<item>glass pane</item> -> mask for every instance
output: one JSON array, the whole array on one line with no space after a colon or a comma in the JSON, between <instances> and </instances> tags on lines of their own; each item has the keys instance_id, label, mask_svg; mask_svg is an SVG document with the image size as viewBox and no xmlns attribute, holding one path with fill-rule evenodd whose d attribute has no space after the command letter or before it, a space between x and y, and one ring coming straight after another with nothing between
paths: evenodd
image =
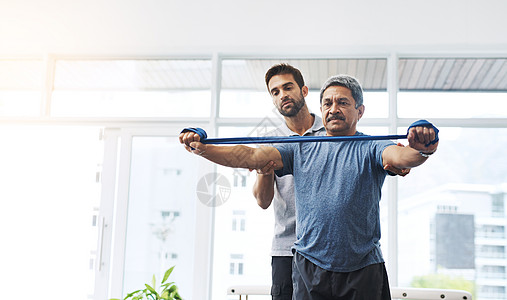
<instances>
[{"instance_id":1,"label":"glass pane","mask_svg":"<svg viewBox=\"0 0 507 300\"><path fill-rule=\"evenodd\" d=\"M462 91L505 92L507 89L507 82L506 78L507 70L507 58L455 58L449 57L447 58L401 58L398 65L399 79L399 88L403 91Z\"/></svg>"},{"instance_id":2,"label":"glass pane","mask_svg":"<svg viewBox=\"0 0 507 300\"><path fill-rule=\"evenodd\" d=\"M187 192L196 190L199 157L190 155L179 143L176 137L134 137L132 145L131 170L129 194L128 217L125 256L124 295L138 289L143 289L145 283L150 283L154 274L160 283L165 271L171 267L176 266L170 277L170 281L174 281L179 288L181 296L186 299L192 297L194 263L195 251L194 246L196 199L194 193Z\"/></svg>"},{"instance_id":3,"label":"glass pane","mask_svg":"<svg viewBox=\"0 0 507 300\"><path fill-rule=\"evenodd\" d=\"M231 188L230 197L222 204L215 207L215 229L213 261L212 299L221 300L226 298L227 287L235 285L271 285L271 246L274 224L274 220L272 208L264 210L259 207L252 193L252 188L256 178L255 172L250 172L245 169L236 169L218 166L217 172L226 178ZM256 128L248 127L219 127L219 137L248 136L255 136L269 128L260 129L264 125L260 125ZM239 296L230 296L226 299L237 299Z\"/></svg>"},{"instance_id":4,"label":"glass pane","mask_svg":"<svg viewBox=\"0 0 507 300\"><path fill-rule=\"evenodd\" d=\"M386 88L386 59L295 59L293 60L224 60L222 67L222 82L220 100L220 117L274 117L278 112L273 108L272 101L265 85L264 77L267 70L272 66L279 63L286 62L299 69L302 73L310 92L306 99L310 112L319 113L319 92L322 85L330 76L338 74L347 74L357 77L366 92L379 92L378 95L365 96L365 104L372 108L367 110L365 117L387 117L387 96L385 92Z\"/></svg>"},{"instance_id":5,"label":"glass pane","mask_svg":"<svg viewBox=\"0 0 507 300\"><path fill-rule=\"evenodd\" d=\"M56 127L2 126L0 132L2 143L0 150L0 181L2 185L0 193L0 239L3 245L0 249L0 280L3 286L2 299L14 299L20 297L20 291L26 291L27 287L38 295L50 295L50 299L61 300L76 299L81 300L92 299L94 292L94 278L97 243L97 216L100 198L100 185L96 179L96 173L102 161L102 144L98 138L99 129L95 128L67 127Z\"/></svg>"},{"instance_id":6,"label":"glass pane","mask_svg":"<svg viewBox=\"0 0 507 300\"><path fill-rule=\"evenodd\" d=\"M504 153L507 142L507 129L469 128L440 128L440 143L438 151L423 165L415 169L407 176L399 181L399 282L401 286L417 286L437 288L458 288L470 291L475 286L475 299L503 299L507 296L504 291L507 285L505 269L506 253L504 246L507 242L505 231L507 216L505 205L507 189L507 157ZM436 282L445 285L436 287Z\"/></svg>"},{"instance_id":7,"label":"glass pane","mask_svg":"<svg viewBox=\"0 0 507 300\"><path fill-rule=\"evenodd\" d=\"M60 60L56 63L54 91L52 98L52 116L130 117L204 117L209 116L211 99L211 60L138 60L68 61Z\"/></svg>"},{"instance_id":8,"label":"glass pane","mask_svg":"<svg viewBox=\"0 0 507 300\"><path fill-rule=\"evenodd\" d=\"M240 91L236 90L232 91L228 90L222 90L220 97L220 116L223 117L246 118L262 117L263 118L272 118L277 116L278 112L274 106L270 96L267 91Z\"/></svg>"},{"instance_id":9,"label":"glass pane","mask_svg":"<svg viewBox=\"0 0 507 300\"><path fill-rule=\"evenodd\" d=\"M0 116L37 116L40 114L43 84L43 61L31 60L26 61L18 60L14 60L4 61L0 60Z\"/></svg>"},{"instance_id":10,"label":"glass pane","mask_svg":"<svg viewBox=\"0 0 507 300\"><path fill-rule=\"evenodd\" d=\"M112 91L108 92L68 91L54 91L52 99L52 116L81 117L180 117L184 116L191 117L209 117L209 112L211 95L210 91L190 91L172 92L152 91L142 92ZM194 108L199 106L199 110Z\"/></svg>"},{"instance_id":11,"label":"glass pane","mask_svg":"<svg viewBox=\"0 0 507 300\"><path fill-rule=\"evenodd\" d=\"M399 117L408 118L502 118L507 117L507 93L497 93L447 92L400 92L398 95L398 113Z\"/></svg>"}]
</instances>

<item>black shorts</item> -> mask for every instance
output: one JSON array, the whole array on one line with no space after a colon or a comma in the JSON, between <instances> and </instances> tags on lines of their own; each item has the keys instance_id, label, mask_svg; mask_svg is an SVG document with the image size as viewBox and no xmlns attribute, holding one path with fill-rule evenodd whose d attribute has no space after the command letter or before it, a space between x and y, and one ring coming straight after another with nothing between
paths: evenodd
<instances>
[{"instance_id":1,"label":"black shorts","mask_svg":"<svg viewBox=\"0 0 507 300\"><path fill-rule=\"evenodd\" d=\"M391 298L387 274L384 263L374 264L352 272L334 272L328 271L317 266L296 252L294 255L293 266L293 276L294 292L293 299L298 300L391 300Z\"/></svg>"},{"instance_id":2,"label":"black shorts","mask_svg":"<svg viewBox=\"0 0 507 300\"><path fill-rule=\"evenodd\" d=\"M271 294L273 300L291 300L293 291L292 276L292 264L293 256L272 256L272 281Z\"/></svg>"}]
</instances>

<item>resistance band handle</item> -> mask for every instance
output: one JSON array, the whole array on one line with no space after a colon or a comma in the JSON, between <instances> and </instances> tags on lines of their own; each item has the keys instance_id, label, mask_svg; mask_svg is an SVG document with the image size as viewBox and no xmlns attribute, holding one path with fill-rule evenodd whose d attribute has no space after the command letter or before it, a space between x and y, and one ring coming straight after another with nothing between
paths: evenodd
<instances>
[{"instance_id":1,"label":"resistance band handle","mask_svg":"<svg viewBox=\"0 0 507 300\"><path fill-rule=\"evenodd\" d=\"M188 132L192 132L197 133L200 137L201 142L207 138L207 134L204 129L200 128L186 128L182 130L181 133Z\"/></svg>"},{"instance_id":2,"label":"resistance band handle","mask_svg":"<svg viewBox=\"0 0 507 300\"><path fill-rule=\"evenodd\" d=\"M200 141L202 142L207 139L207 134L204 129L200 128L194 128L188 127L190 128L184 128L181 132L180 134L186 132L192 132L197 133L200 137ZM195 150L195 149L191 147L190 146L191 150Z\"/></svg>"},{"instance_id":3,"label":"resistance band handle","mask_svg":"<svg viewBox=\"0 0 507 300\"><path fill-rule=\"evenodd\" d=\"M436 143L440 140L439 139L438 135L439 131L433 124L426 120L418 120L410 125L407 130L407 134L412 127L417 127L421 126L424 127L433 128L435 132L435 139L425 145L427 147Z\"/></svg>"}]
</instances>

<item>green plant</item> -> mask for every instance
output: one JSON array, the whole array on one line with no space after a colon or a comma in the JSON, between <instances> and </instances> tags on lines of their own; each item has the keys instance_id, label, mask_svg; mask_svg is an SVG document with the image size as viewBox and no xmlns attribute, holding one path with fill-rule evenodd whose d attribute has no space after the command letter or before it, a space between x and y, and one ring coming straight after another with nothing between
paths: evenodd
<instances>
[{"instance_id":1,"label":"green plant","mask_svg":"<svg viewBox=\"0 0 507 300\"><path fill-rule=\"evenodd\" d=\"M145 284L146 288L141 290L137 290L128 294L123 300L131 299L132 300L182 300L181 296L179 295L177 286L172 282L166 282L175 267L173 266L165 272L164 276L160 284L159 291L157 293L156 280L155 275L153 275L151 285ZM112 300L122 300L120 299L109 299Z\"/></svg>"}]
</instances>

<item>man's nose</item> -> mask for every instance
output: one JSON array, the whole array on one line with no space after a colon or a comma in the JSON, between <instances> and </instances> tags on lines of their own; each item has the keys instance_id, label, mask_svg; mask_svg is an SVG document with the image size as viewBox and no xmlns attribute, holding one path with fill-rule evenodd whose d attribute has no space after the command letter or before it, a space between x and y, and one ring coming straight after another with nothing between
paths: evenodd
<instances>
[{"instance_id":1,"label":"man's nose","mask_svg":"<svg viewBox=\"0 0 507 300\"><path fill-rule=\"evenodd\" d=\"M339 105L335 102L334 101L330 108L330 113L332 114L336 114L340 112L340 110Z\"/></svg>"},{"instance_id":2,"label":"man's nose","mask_svg":"<svg viewBox=\"0 0 507 300\"><path fill-rule=\"evenodd\" d=\"M282 100L288 97L288 93L287 92L282 90L281 92L280 90L280 99L282 99Z\"/></svg>"}]
</instances>

